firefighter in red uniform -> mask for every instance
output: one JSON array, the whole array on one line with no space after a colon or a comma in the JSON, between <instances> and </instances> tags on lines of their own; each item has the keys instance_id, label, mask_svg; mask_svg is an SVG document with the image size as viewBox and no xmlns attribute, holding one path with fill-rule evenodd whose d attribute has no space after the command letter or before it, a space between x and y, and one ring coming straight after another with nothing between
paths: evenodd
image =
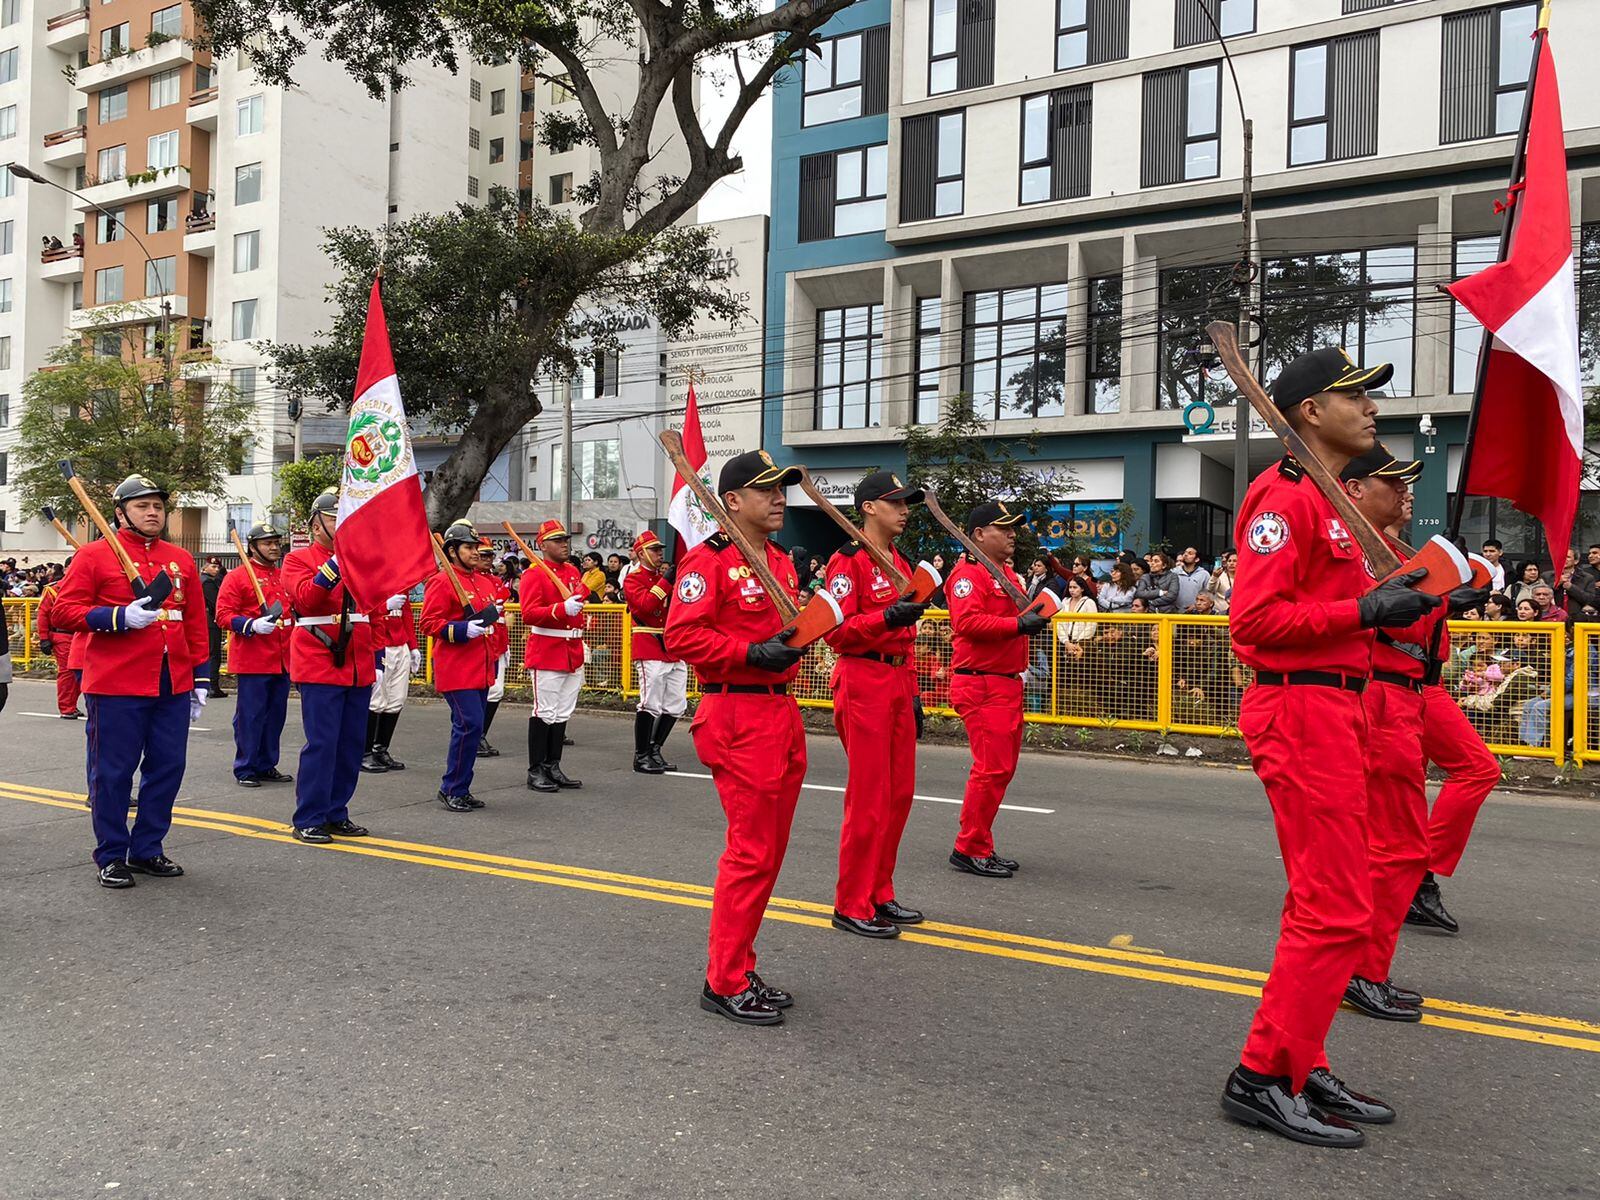
<instances>
[{"instance_id":1,"label":"firefighter in red uniform","mask_svg":"<svg viewBox=\"0 0 1600 1200\"><path fill-rule=\"evenodd\" d=\"M477 753L479 757L497 757L501 754L488 740L487 736L503 698L509 661L510 641L509 625L505 614L512 595L511 589L506 580L491 569L492 557L486 552L480 554L479 581L492 598L499 614L488 635L496 666L495 677L488 690L482 733Z\"/></svg>"},{"instance_id":2,"label":"firefighter in red uniform","mask_svg":"<svg viewBox=\"0 0 1600 1200\"><path fill-rule=\"evenodd\" d=\"M487 543L469 521L455 521L443 535L444 553L471 602L464 607L449 576L442 570L429 577L423 593L422 632L434 640L433 663L434 686L447 702L451 715L451 736L438 799L449 812L467 812L485 806L471 794L474 767L483 732L488 692L496 677L496 654L493 633L498 616L497 593L488 576L479 569Z\"/></svg>"},{"instance_id":3,"label":"firefighter in red uniform","mask_svg":"<svg viewBox=\"0 0 1600 1200\"><path fill-rule=\"evenodd\" d=\"M532 686L533 706L528 725L528 788L542 793L583 786L580 781L569 778L560 767L566 726L575 708L583 680L586 649L583 637L585 625L583 596L587 594L577 567L570 560L570 536L559 520L546 520L538 531L537 544L547 571L536 561L523 573L520 585L520 611L526 630L526 665ZM563 598L550 576L559 578L570 594Z\"/></svg>"},{"instance_id":4,"label":"firefighter in red uniform","mask_svg":"<svg viewBox=\"0 0 1600 1200\"><path fill-rule=\"evenodd\" d=\"M964 795L957 840L949 862L958 869L982 877L1009 877L1020 868L1017 861L996 855L992 825L1018 763L1022 739L1024 708L1022 674L1028 666L1029 637L1049 622L1036 612L1018 613L1015 604L983 565L963 557L951 572L945 587L953 637L951 700L966 729L974 762ZM1020 591L1026 589L1009 565L1015 551L1016 529L1025 516L993 500L974 506L966 523L976 546L1004 570Z\"/></svg>"},{"instance_id":5,"label":"firefighter in red uniform","mask_svg":"<svg viewBox=\"0 0 1600 1200\"><path fill-rule=\"evenodd\" d=\"M892 874L915 790L916 740L920 737L923 718L912 651L917 625L928 605L904 599L858 543L850 543L832 557L825 570L826 586L845 616L841 625L825 638L839 655L832 679L834 725L847 755L848 770L840 837L839 870L832 924L837 928L870 938L894 938L900 926L922 923L924 914L897 903ZM911 505L923 502L924 491L906 486L892 472L880 471L866 475L854 490L863 535L909 580L915 570L894 546L894 538L904 531Z\"/></svg>"},{"instance_id":6,"label":"firefighter in red uniform","mask_svg":"<svg viewBox=\"0 0 1600 1200\"><path fill-rule=\"evenodd\" d=\"M215 611L216 625L228 631L227 667L236 680L236 703L233 724L236 752L232 770L239 785L254 788L264 783L290 783L293 777L278 770L282 729L286 722L289 691L289 650L292 619L278 572L282 543L280 533L269 523L252 526L245 541L250 562L230 570L219 587ZM256 583L265 599L265 608L257 597Z\"/></svg>"},{"instance_id":7,"label":"firefighter in red uniform","mask_svg":"<svg viewBox=\"0 0 1600 1200\"><path fill-rule=\"evenodd\" d=\"M296 614L290 645L290 675L300 694L305 743L300 755L292 836L304 842L322 845L340 837L366 837L370 831L350 820L348 806L359 779L370 695L377 671L368 613L355 611L353 599L342 584L333 539L339 500L337 489L328 488L313 501L309 527L312 544L286 555L281 573L282 587Z\"/></svg>"},{"instance_id":8,"label":"firefighter in red uniform","mask_svg":"<svg viewBox=\"0 0 1600 1200\"><path fill-rule=\"evenodd\" d=\"M632 620L631 656L636 668L640 696L635 721L635 772L660 774L677 769L663 758L661 748L674 725L687 709L687 664L668 653L665 643L665 626L674 574L672 566L663 562L661 541L647 530L639 534L632 546L633 561L622 579L624 598Z\"/></svg>"},{"instance_id":9,"label":"firefighter in red uniform","mask_svg":"<svg viewBox=\"0 0 1600 1200\"><path fill-rule=\"evenodd\" d=\"M710 772L728 821L725 848L718 865L710 923L708 968L700 1007L744 1024L777 1025L794 997L765 983L755 970L754 940L781 867L806 766L806 742L798 705L786 692L804 652L785 645L783 619L735 545L720 532L687 553L680 562L667 624L667 650L695 667L702 693L691 727L696 750ZM784 523L785 489L800 480L796 468L779 469L765 451L752 451L731 458L720 470L718 489L730 517L751 544L763 546L767 568L792 599L798 597L798 576L788 553L768 538Z\"/></svg>"},{"instance_id":10,"label":"firefighter in red uniform","mask_svg":"<svg viewBox=\"0 0 1600 1200\"><path fill-rule=\"evenodd\" d=\"M1239 1063L1226 1082L1221 1105L1230 1115L1298 1142L1333 1147L1357 1148L1365 1139L1355 1124L1393 1121L1393 1108L1348 1089L1328 1068L1323 1041L1370 938L1374 910L1367 851L1366 719L1362 701L1372 667L1372 629L1409 627L1441 602L1412 589L1422 573L1405 574L1375 587L1350 530L1292 457L1250 484L1234 534L1241 553L1229 614L1234 652L1256 674L1242 701L1239 726L1271 805L1288 886L1273 965ZM1316 456L1335 474L1374 446L1377 408L1365 390L1381 386L1392 375L1392 366L1360 367L1337 347L1300 355L1273 383L1273 401Z\"/></svg>"},{"instance_id":11,"label":"firefighter in red uniform","mask_svg":"<svg viewBox=\"0 0 1600 1200\"><path fill-rule=\"evenodd\" d=\"M389 596L384 606L368 614L377 666L377 675L369 703L365 748L360 769L368 773L405 770L405 763L392 757L390 746L400 714L408 698L410 677L421 671L422 659L409 597L403 594Z\"/></svg>"},{"instance_id":12,"label":"firefighter in red uniform","mask_svg":"<svg viewBox=\"0 0 1600 1200\"><path fill-rule=\"evenodd\" d=\"M35 627L40 651L51 654L56 664L56 686L58 709L60 718L70 720L81 719L84 715L78 706L81 690L78 675L69 667L69 657L74 634L64 629L57 629L52 623L55 603L59 593L59 584L48 584L44 587L35 616Z\"/></svg>"},{"instance_id":13,"label":"firefighter in red uniform","mask_svg":"<svg viewBox=\"0 0 1600 1200\"><path fill-rule=\"evenodd\" d=\"M183 875L183 869L164 856L162 842L171 825L172 806L185 771L188 729L206 703L210 682L208 621L193 556L162 538L168 493L146 477L130 476L112 493L120 525L115 536L131 558L144 588L138 598L110 542L97 540L79 550L59 592L52 618L55 627L87 631L83 687L89 714L88 778L100 884L111 889L134 886L133 872L161 878ZM127 820L135 770L140 774L138 813L130 835Z\"/></svg>"}]
</instances>

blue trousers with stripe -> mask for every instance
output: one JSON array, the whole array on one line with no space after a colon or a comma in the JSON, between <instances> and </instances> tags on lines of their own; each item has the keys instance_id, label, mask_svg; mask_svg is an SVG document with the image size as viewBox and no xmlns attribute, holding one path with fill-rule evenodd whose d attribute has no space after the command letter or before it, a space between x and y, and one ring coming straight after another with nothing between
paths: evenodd
<instances>
[{"instance_id":1,"label":"blue trousers with stripe","mask_svg":"<svg viewBox=\"0 0 1600 1200\"><path fill-rule=\"evenodd\" d=\"M235 677L237 701L233 724L236 749L233 770L236 778L252 777L276 768L279 762L281 734L286 721L290 682L287 673L271 674L242 674Z\"/></svg>"},{"instance_id":2,"label":"blue trousers with stripe","mask_svg":"<svg viewBox=\"0 0 1600 1200\"><path fill-rule=\"evenodd\" d=\"M470 792L478 748L483 735L488 689L450 691L443 693L451 714L451 733L441 791L448 796L462 796Z\"/></svg>"},{"instance_id":3,"label":"blue trousers with stripe","mask_svg":"<svg viewBox=\"0 0 1600 1200\"><path fill-rule=\"evenodd\" d=\"M173 804L185 773L190 702L188 692L173 695L168 675L163 670L160 695L153 697L90 694L86 697L89 782L93 828L97 843L93 858L97 866L128 859L145 860L162 855L164 839L171 826ZM130 834L128 816L135 770L140 776L137 814Z\"/></svg>"},{"instance_id":4,"label":"blue trousers with stripe","mask_svg":"<svg viewBox=\"0 0 1600 1200\"><path fill-rule=\"evenodd\" d=\"M301 682L299 686L305 740L295 781L296 809L293 821L297 828L310 828L349 819L348 804L355 791L366 740L367 717L371 688Z\"/></svg>"}]
</instances>

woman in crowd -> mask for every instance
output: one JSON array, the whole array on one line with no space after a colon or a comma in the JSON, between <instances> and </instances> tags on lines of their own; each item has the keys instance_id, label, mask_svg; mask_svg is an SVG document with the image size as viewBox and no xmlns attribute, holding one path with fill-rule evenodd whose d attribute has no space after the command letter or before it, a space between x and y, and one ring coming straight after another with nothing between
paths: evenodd
<instances>
[{"instance_id":1,"label":"woman in crowd","mask_svg":"<svg viewBox=\"0 0 1600 1200\"><path fill-rule=\"evenodd\" d=\"M1518 599L1515 606L1515 620L1522 622L1531 622L1539 619L1538 607L1530 597Z\"/></svg>"},{"instance_id":2,"label":"woman in crowd","mask_svg":"<svg viewBox=\"0 0 1600 1200\"><path fill-rule=\"evenodd\" d=\"M1092 563L1088 556L1080 554L1073 557L1072 568L1073 575L1082 581L1087 595L1091 599L1098 600L1099 582L1094 577Z\"/></svg>"},{"instance_id":3,"label":"woman in crowd","mask_svg":"<svg viewBox=\"0 0 1600 1200\"><path fill-rule=\"evenodd\" d=\"M1101 612L1128 612L1133 601L1136 581L1131 564L1119 561L1112 566L1110 579L1102 584L1096 597L1097 605Z\"/></svg>"},{"instance_id":4,"label":"woman in crowd","mask_svg":"<svg viewBox=\"0 0 1600 1200\"><path fill-rule=\"evenodd\" d=\"M1492 593L1486 600L1483 617L1487 621L1505 621L1511 619L1512 613L1512 605L1509 597L1502 593Z\"/></svg>"},{"instance_id":5,"label":"woman in crowd","mask_svg":"<svg viewBox=\"0 0 1600 1200\"><path fill-rule=\"evenodd\" d=\"M1508 582L1507 592L1514 603L1527 598L1531 600L1533 589L1542 582L1538 564L1532 561L1525 561L1518 565L1516 579Z\"/></svg>"},{"instance_id":6,"label":"woman in crowd","mask_svg":"<svg viewBox=\"0 0 1600 1200\"><path fill-rule=\"evenodd\" d=\"M1237 568L1238 557L1236 551L1228 548L1221 557L1219 567L1211 574L1203 591L1211 595L1213 604L1212 611L1218 614L1225 614L1228 610L1228 603L1233 586L1234 575Z\"/></svg>"}]
</instances>

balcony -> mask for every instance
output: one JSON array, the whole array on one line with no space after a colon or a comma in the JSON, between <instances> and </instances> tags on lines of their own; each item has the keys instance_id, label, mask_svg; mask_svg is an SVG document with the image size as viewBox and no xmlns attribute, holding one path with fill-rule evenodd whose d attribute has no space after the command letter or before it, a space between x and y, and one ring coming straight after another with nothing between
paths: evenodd
<instances>
[{"instance_id":1,"label":"balcony","mask_svg":"<svg viewBox=\"0 0 1600 1200\"><path fill-rule=\"evenodd\" d=\"M184 248L186 252L204 257L214 257L216 242L216 219L214 211L189 214L185 221Z\"/></svg>"},{"instance_id":2,"label":"balcony","mask_svg":"<svg viewBox=\"0 0 1600 1200\"><path fill-rule=\"evenodd\" d=\"M42 161L49 165L66 168L81 166L85 163L86 129L82 124L44 135Z\"/></svg>"},{"instance_id":3,"label":"balcony","mask_svg":"<svg viewBox=\"0 0 1600 1200\"><path fill-rule=\"evenodd\" d=\"M75 332L128 324L145 324L161 321L163 300L171 303L171 317L175 320L187 317L188 297L175 294L170 296L149 298L86 307L73 312L70 317L69 328Z\"/></svg>"},{"instance_id":4,"label":"balcony","mask_svg":"<svg viewBox=\"0 0 1600 1200\"><path fill-rule=\"evenodd\" d=\"M83 276L83 248L78 246L63 246L55 249L46 249L41 252L41 266L40 275L42 279L63 283L79 282Z\"/></svg>"},{"instance_id":5,"label":"balcony","mask_svg":"<svg viewBox=\"0 0 1600 1200\"><path fill-rule=\"evenodd\" d=\"M188 124L214 133L217 129L219 109L218 88L214 85L192 93L188 101L186 119Z\"/></svg>"},{"instance_id":6,"label":"balcony","mask_svg":"<svg viewBox=\"0 0 1600 1200\"><path fill-rule=\"evenodd\" d=\"M194 61L195 51L192 42L174 37L153 47L148 46L131 49L113 57L99 60L77 70L76 87L82 92L91 93L112 84L125 83L171 69Z\"/></svg>"},{"instance_id":7,"label":"balcony","mask_svg":"<svg viewBox=\"0 0 1600 1200\"><path fill-rule=\"evenodd\" d=\"M64 54L73 55L87 48L89 31L89 9L85 7L70 10L49 18L46 24L45 44L50 48Z\"/></svg>"},{"instance_id":8,"label":"balcony","mask_svg":"<svg viewBox=\"0 0 1600 1200\"><path fill-rule=\"evenodd\" d=\"M121 179L94 183L82 189L79 197L73 200L74 207L80 211L92 211L96 206L113 207L187 191L191 189L191 174L188 167L177 166L127 176Z\"/></svg>"}]
</instances>

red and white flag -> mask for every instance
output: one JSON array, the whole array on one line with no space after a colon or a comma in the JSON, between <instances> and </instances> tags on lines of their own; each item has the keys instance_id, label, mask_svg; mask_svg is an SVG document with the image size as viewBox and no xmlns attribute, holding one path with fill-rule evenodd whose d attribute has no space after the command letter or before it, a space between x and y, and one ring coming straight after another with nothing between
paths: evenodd
<instances>
[{"instance_id":1,"label":"red and white flag","mask_svg":"<svg viewBox=\"0 0 1600 1200\"><path fill-rule=\"evenodd\" d=\"M675 474L668 510L668 520L682 540L681 551L685 552L700 544L717 531L718 525L705 511L699 500L680 475ZM702 435L694 386L691 381L688 391L687 408L681 433L686 459L708 488L713 486L706 468L708 459Z\"/></svg>"},{"instance_id":2,"label":"red and white flag","mask_svg":"<svg viewBox=\"0 0 1600 1200\"><path fill-rule=\"evenodd\" d=\"M1467 494L1504 498L1543 524L1556 570L1563 565L1576 515L1581 475L1583 428L1574 261L1565 148L1557 81L1547 35L1540 33L1523 179L1513 182L1516 222L1507 258L1446 289L1493 334L1466 479L1460 482Z\"/></svg>"},{"instance_id":3,"label":"red and white flag","mask_svg":"<svg viewBox=\"0 0 1600 1200\"><path fill-rule=\"evenodd\" d=\"M341 576L359 610L375 608L391 595L406 592L434 570L431 536L391 350L378 282L371 289L362 351L348 431L335 541Z\"/></svg>"}]
</instances>

